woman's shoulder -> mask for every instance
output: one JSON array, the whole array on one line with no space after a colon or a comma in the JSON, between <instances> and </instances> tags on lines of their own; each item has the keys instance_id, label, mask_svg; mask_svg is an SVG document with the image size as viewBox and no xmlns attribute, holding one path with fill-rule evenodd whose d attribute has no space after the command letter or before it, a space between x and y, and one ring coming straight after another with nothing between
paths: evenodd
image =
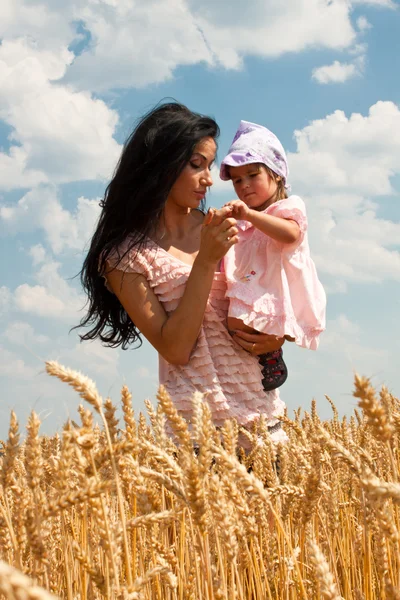
<instances>
[{"instance_id":1,"label":"woman's shoulder","mask_svg":"<svg viewBox=\"0 0 400 600\"><path fill-rule=\"evenodd\" d=\"M138 242L132 234L128 234L124 240L113 247L107 255L107 263L109 268L134 273L147 274L150 264L156 260L157 252L157 245L150 238L146 237Z\"/></svg>"}]
</instances>

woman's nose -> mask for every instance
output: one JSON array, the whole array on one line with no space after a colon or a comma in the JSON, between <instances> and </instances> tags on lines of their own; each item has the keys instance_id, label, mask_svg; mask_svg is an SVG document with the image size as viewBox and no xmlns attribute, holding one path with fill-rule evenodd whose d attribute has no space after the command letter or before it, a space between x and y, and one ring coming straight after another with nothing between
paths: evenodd
<instances>
[{"instance_id":1,"label":"woman's nose","mask_svg":"<svg viewBox=\"0 0 400 600\"><path fill-rule=\"evenodd\" d=\"M211 174L212 173L208 170L206 174L204 175L202 180L200 182L201 184L206 186L208 187L212 185L213 184L213 180Z\"/></svg>"}]
</instances>

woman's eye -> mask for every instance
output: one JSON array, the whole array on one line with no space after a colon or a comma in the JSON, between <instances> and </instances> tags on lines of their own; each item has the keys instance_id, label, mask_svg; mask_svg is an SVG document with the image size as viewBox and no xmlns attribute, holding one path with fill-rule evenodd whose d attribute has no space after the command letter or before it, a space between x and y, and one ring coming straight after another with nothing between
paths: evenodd
<instances>
[{"instance_id":1,"label":"woman's eye","mask_svg":"<svg viewBox=\"0 0 400 600\"><path fill-rule=\"evenodd\" d=\"M190 164L193 168L197 169L200 168L200 165L191 161L190 160Z\"/></svg>"}]
</instances>

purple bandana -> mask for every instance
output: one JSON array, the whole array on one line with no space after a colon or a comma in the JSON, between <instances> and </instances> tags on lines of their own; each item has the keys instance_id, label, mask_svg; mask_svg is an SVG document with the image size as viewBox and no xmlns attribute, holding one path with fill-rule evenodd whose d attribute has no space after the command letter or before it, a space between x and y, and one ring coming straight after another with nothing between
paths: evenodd
<instances>
[{"instance_id":1,"label":"purple bandana","mask_svg":"<svg viewBox=\"0 0 400 600\"><path fill-rule=\"evenodd\" d=\"M282 177L287 191L290 191L290 186L287 181L289 171L285 152L278 138L268 129L260 125L245 121L241 121L230 148L227 155L222 161L220 171L220 178L225 181L230 179L228 172L227 166L236 167L254 163L261 163L265 165L278 175Z\"/></svg>"}]
</instances>

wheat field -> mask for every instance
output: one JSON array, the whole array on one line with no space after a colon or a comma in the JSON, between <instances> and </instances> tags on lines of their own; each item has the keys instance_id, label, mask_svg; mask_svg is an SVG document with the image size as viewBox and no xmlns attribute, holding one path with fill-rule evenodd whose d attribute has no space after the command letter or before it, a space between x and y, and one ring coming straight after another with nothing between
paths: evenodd
<instances>
[{"instance_id":1,"label":"wheat field","mask_svg":"<svg viewBox=\"0 0 400 600\"><path fill-rule=\"evenodd\" d=\"M102 398L92 380L55 362L46 363L47 372L74 387L84 401L76 421L67 421L61 433L51 437L41 435L39 417L32 411L23 443L15 413L11 414L8 440L4 441L0 463L0 597L22 600L42 598L148 600L287 600L310 599L349 600L400 599L399 505L400 499L399 466L400 402L384 387L377 393L366 378L355 376L354 392L360 406L349 419L340 419L332 399L332 420L320 421L314 401L310 414L297 411L293 420L285 416L282 421L290 441L274 449L263 420L249 436L251 451L237 450L238 428L236 422L227 422L220 432L213 427L210 411L200 394L193 397L194 416L190 432L165 390L160 388L156 407L146 402L148 417L133 413L130 391L124 386L121 393L122 415L120 423L116 416L116 407L111 400Z\"/></svg>"}]
</instances>

